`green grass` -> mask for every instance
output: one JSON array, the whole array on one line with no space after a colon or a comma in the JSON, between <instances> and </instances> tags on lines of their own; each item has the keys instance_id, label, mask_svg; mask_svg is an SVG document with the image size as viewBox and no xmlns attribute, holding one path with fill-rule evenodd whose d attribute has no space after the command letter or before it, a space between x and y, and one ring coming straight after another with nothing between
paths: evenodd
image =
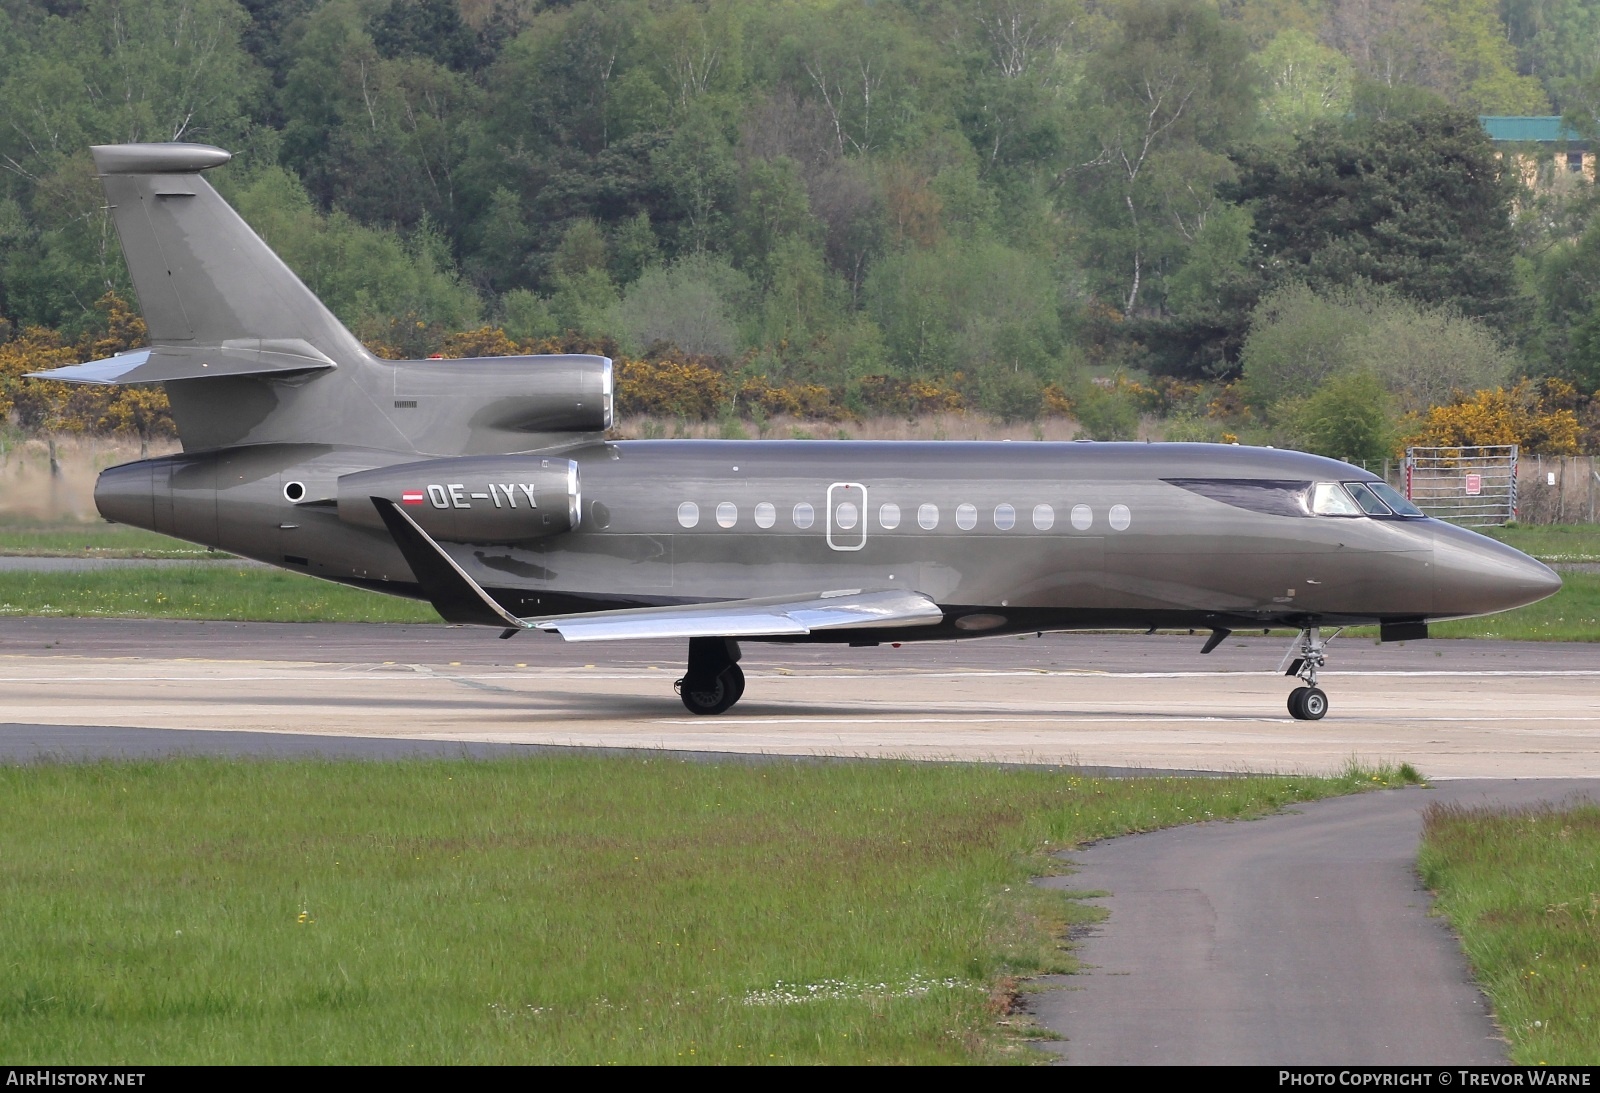
<instances>
[{"instance_id":1,"label":"green grass","mask_svg":"<svg viewBox=\"0 0 1600 1093\"><path fill-rule=\"evenodd\" d=\"M139 558L225 558L229 555L209 551L203 547L159 534L123 525L94 521L90 522L63 524L0 523L0 556Z\"/></svg>"},{"instance_id":2,"label":"green grass","mask_svg":"<svg viewBox=\"0 0 1600 1093\"><path fill-rule=\"evenodd\" d=\"M1516 525L1501 527L1475 529L1549 564L1592 562L1600 562L1600 525L1590 524L1571 525Z\"/></svg>"},{"instance_id":3,"label":"green grass","mask_svg":"<svg viewBox=\"0 0 1600 1093\"><path fill-rule=\"evenodd\" d=\"M983 1062L1032 1058L1002 1015L1016 976L1072 967L1059 942L1076 903L1027 882L1060 867L1049 853L1107 836L1205 819L1255 816L1287 804L1405 779L1352 769L1336 780L1299 777L1095 780L1060 771L896 762L718 764L574 757L488 761L198 761L0 766L0 907L0 1063L546 1063Z\"/></svg>"},{"instance_id":4,"label":"green grass","mask_svg":"<svg viewBox=\"0 0 1600 1093\"><path fill-rule=\"evenodd\" d=\"M1438 893L1437 909L1449 919L1461 939L1477 980L1491 999L1498 1021L1510 1041L1512 1061L1525 1064L1593 1065L1600 1061L1600 807L1588 806L1520 812L1433 806L1426 812L1419 866L1425 882Z\"/></svg>"},{"instance_id":5,"label":"green grass","mask_svg":"<svg viewBox=\"0 0 1600 1093\"><path fill-rule=\"evenodd\" d=\"M216 563L198 563L192 566L129 567L75 572L0 571L0 615L47 615L311 622L439 622L439 616L426 604L340 585L281 570Z\"/></svg>"},{"instance_id":6,"label":"green grass","mask_svg":"<svg viewBox=\"0 0 1600 1093\"><path fill-rule=\"evenodd\" d=\"M1434 624L1430 626L1430 636L1440 638L1495 638L1511 640L1578 641L1600 641L1600 573L1562 572L1563 587L1554 596L1519 609L1481 618Z\"/></svg>"}]
</instances>

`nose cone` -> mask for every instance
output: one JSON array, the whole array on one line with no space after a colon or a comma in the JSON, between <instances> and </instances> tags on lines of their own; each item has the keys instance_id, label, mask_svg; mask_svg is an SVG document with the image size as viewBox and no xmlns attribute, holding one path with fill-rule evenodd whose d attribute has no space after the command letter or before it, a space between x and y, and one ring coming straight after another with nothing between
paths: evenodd
<instances>
[{"instance_id":1,"label":"nose cone","mask_svg":"<svg viewBox=\"0 0 1600 1093\"><path fill-rule=\"evenodd\" d=\"M98 476L94 493L96 506L101 515L108 520L154 531L154 506L153 469L149 462L138 462L109 468Z\"/></svg>"},{"instance_id":2,"label":"nose cone","mask_svg":"<svg viewBox=\"0 0 1600 1093\"><path fill-rule=\"evenodd\" d=\"M1552 595L1563 586L1560 577L1550 568L1515 549L1466 529L1440 523L1435 529L1435 617L1461 617L1488 614L1524 606Z\"/></svg>"}]
</instances>

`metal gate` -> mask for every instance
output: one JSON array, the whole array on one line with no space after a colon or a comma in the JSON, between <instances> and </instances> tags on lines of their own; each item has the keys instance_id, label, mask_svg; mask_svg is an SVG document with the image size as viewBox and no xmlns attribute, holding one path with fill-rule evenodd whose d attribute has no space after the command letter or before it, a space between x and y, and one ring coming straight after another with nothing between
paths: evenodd
<instances>
[{"instance_id":1,"label":"metal gate","mask_svg":"<svg viewBox=\"0 0 1600 1093\"><path fill-rule=\"evenodd\" d=\"M1405 495L1428 515L1466 526L1499 526L1517 517L1517 445L1497 446L1407 448L1405 467Z\"/></svg>"}]
</instances>

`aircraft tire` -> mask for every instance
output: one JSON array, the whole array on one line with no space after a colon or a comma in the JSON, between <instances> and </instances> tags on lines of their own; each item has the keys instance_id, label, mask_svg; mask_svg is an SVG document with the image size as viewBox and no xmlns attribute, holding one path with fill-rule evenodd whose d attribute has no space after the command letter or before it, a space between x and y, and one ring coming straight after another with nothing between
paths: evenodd
<instances>
[{"instance_id":1,"label":"aircraft tire","mask_svg":"<svg viewBox=\"0 0 1600 1093\"><path fill-rule=\"evenodd\" d=\"M1308 688L1301 697L1300 704L1301 712L1300 717L1305 720L1321 720L1328 710L1328 700L1326 694L1319 688Z\"/></svg>"},{"instance_id":2,"label":"aircraft tire","mask_svg":"<svg viewBox=\"0 0 1600 1093\"><path fill-rule=\"evenodd\" d=\"M711 686L697 689L689 687L686 681L681 681L680 696L685 707L692 713L699 715L713 715L722 713L736 702L743 689L743 678L736 666L730 666L731 672L740 674L733 676L728 669L713 678Z\"/></svg>"},{"instance_id":3,"label":"aircraft tire","mask_svg":"<svg viewBox=\"0 0 1600 1093\"><path fill-rule=\"evenodd\" d=\"M1304 686L1300 686L1291 691L1287 700L1287 708L1293 719L1302 720L1308 719L1302 705L1303 698L1310 688Z\"/></svg>"}]
</instances>

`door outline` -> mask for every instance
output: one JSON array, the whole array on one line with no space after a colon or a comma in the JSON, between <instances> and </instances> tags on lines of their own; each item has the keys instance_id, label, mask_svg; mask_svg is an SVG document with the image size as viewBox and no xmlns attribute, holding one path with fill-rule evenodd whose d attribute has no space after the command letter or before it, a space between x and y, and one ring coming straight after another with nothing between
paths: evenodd
<instances>
[{"instance_id":1,"label":"door outline","mask_svg":"<svg viewBox=\"0 0 1600 1093\"><path fill-rule=\"evenodd\" d=\"M865 546L867 537L867 489L863 484L856 482L836 482L829 486L827 494L826 519L826 538L829 548L838 551L859 551ZM858 490L860 494L859 498L841 498L840 503L846 500L854 501L858 505L859 541L852 544L836 542L834 517L836 508L834 493L839 490ZM840 529L846 534L853 534L855 529Z\"/></svg>"}]
</instances>

